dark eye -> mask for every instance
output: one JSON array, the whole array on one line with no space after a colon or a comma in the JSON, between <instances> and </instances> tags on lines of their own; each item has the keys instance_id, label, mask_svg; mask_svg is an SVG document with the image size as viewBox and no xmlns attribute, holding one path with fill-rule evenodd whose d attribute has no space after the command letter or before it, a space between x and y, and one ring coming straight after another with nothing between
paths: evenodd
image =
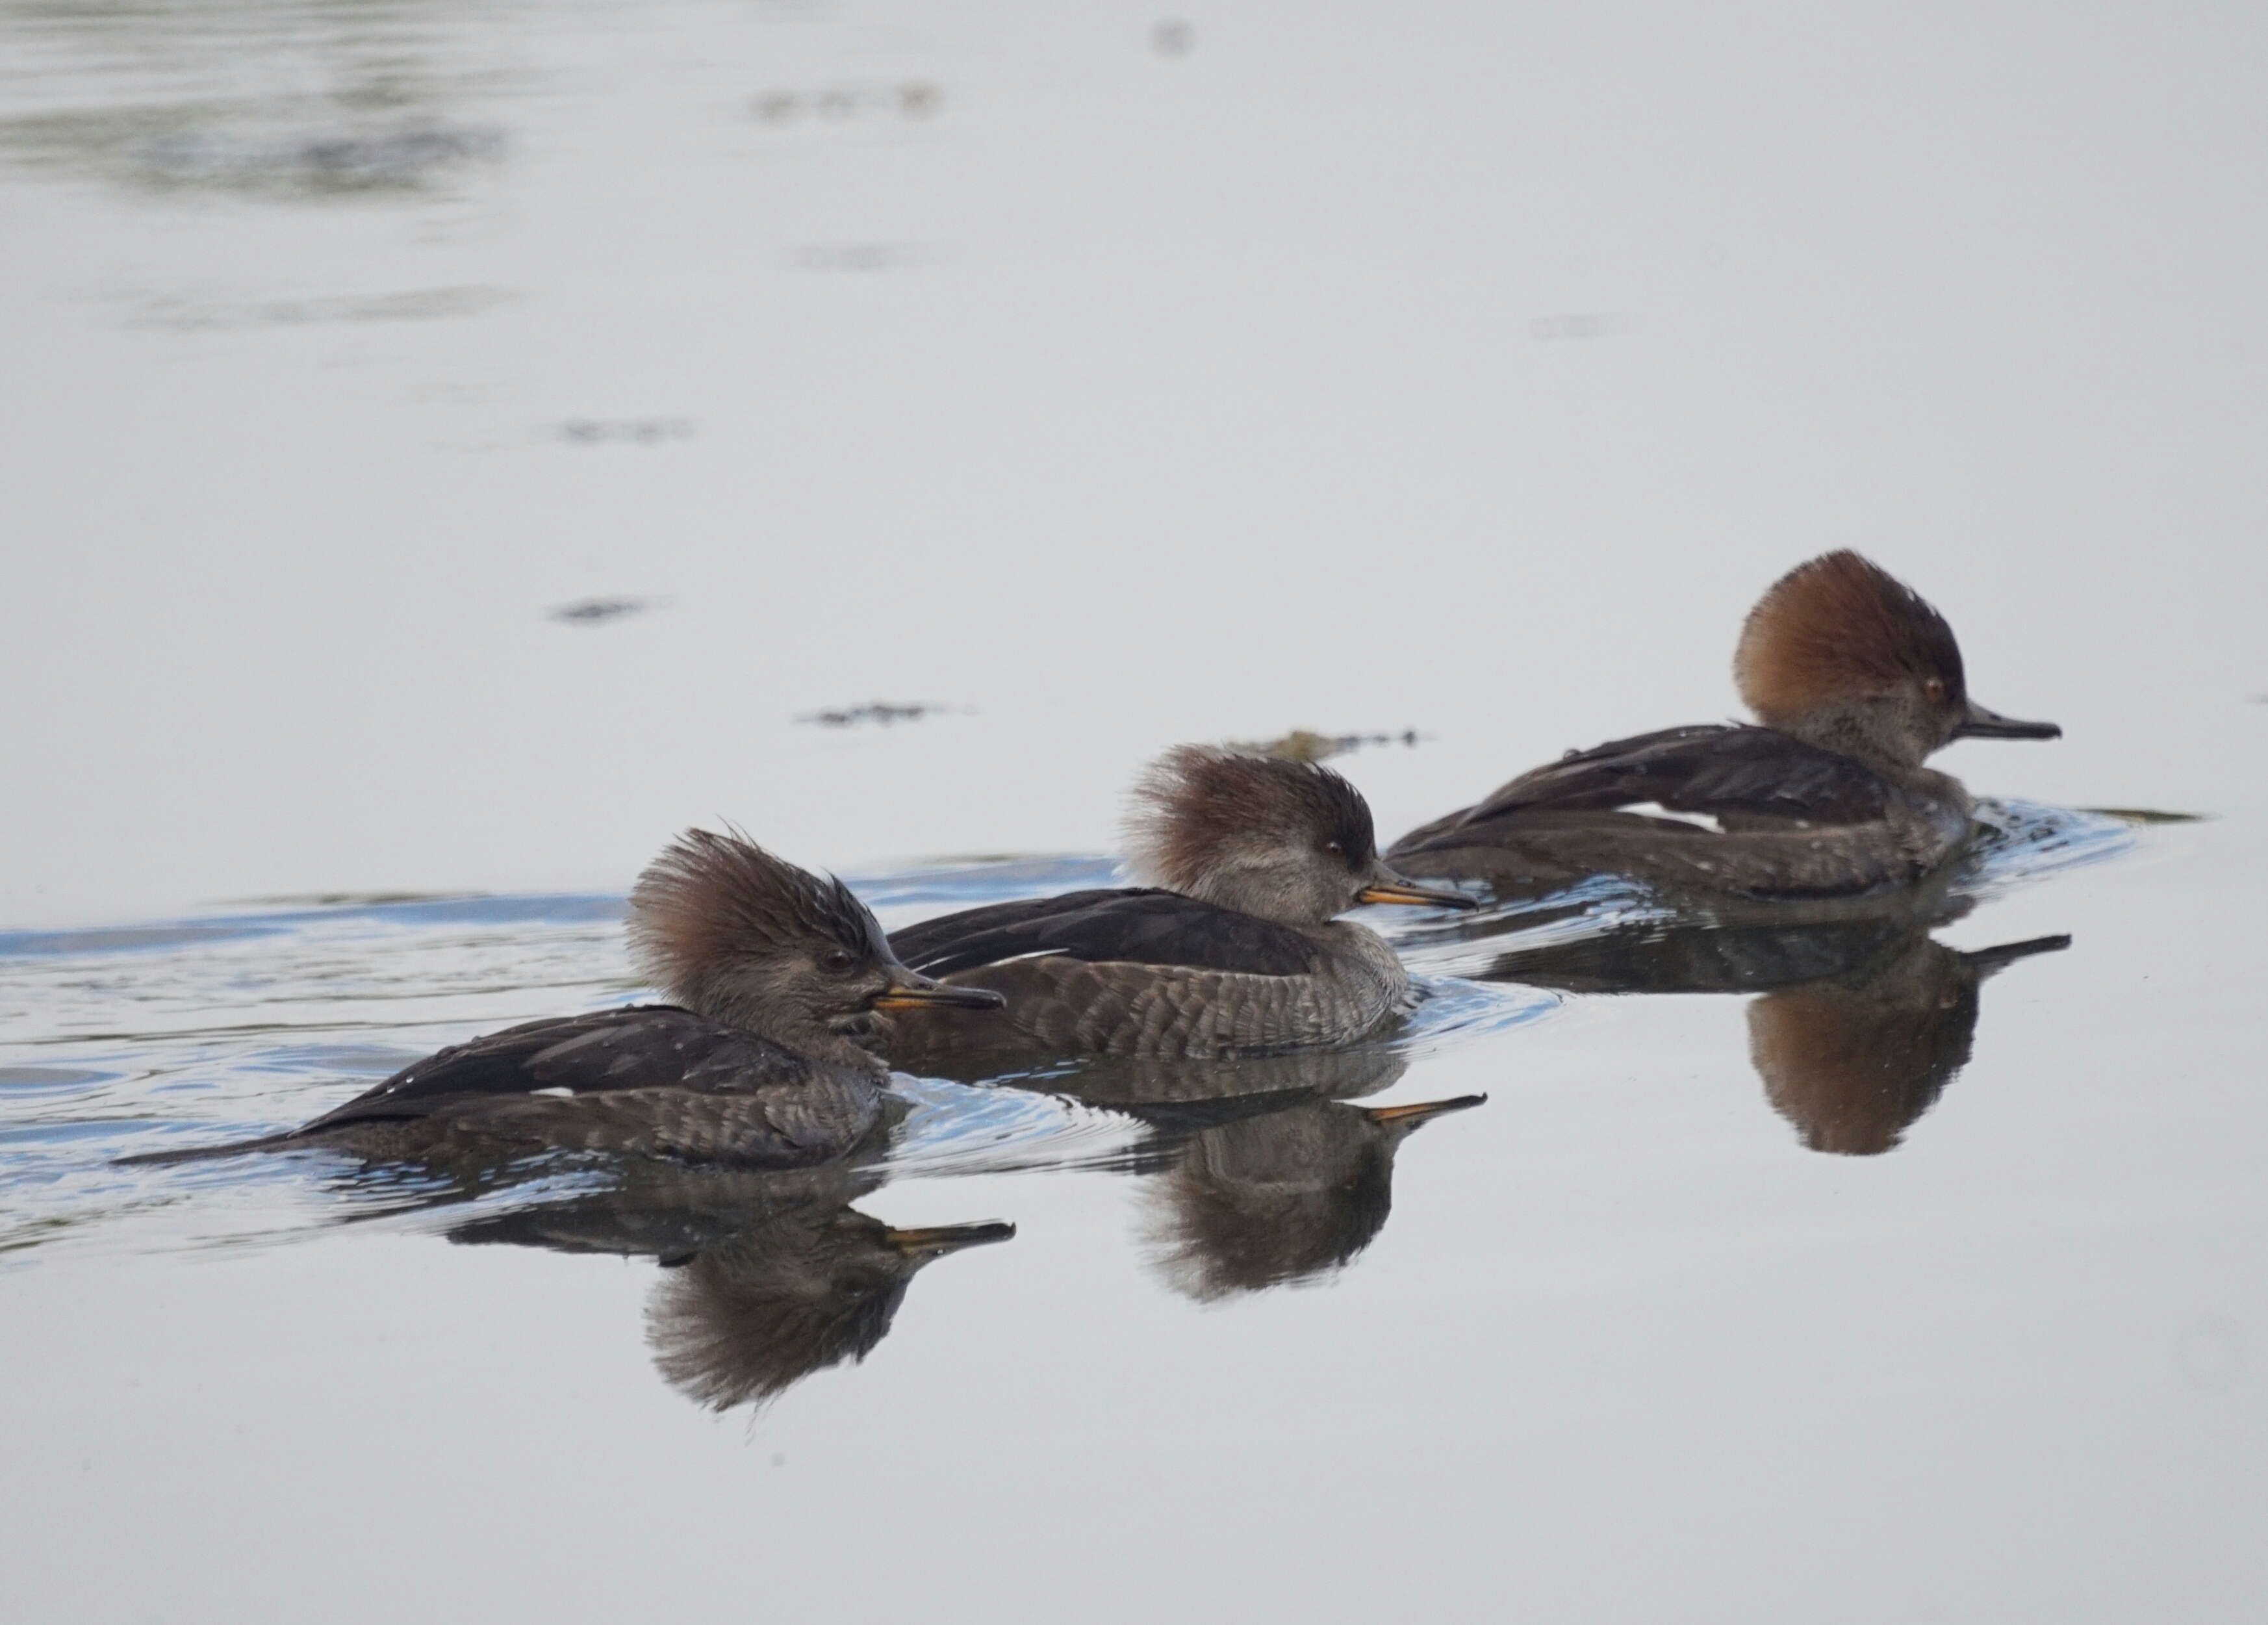
<instances>
[{"instance_id":1,"label":"dark eye","mask_svg":"<svg viewBox=\"0 0 2268 1625\"><path fill-rule=\"evenodd\" d=\"M1335 856L1344 856L1344 851L1342 844L1336 839L1326 844L1324 850L1327 853Z\"/></svg>"},{"instance_id":2,"label":"dark eye","mask_svg":"<svg viewBox=\"0 0 2268 1625\"><path fill-rule=\"evenodd\" d=\"M1923 688L1926 698L1933 702L1943 701L1947 694L1947 688L1942 680L1933 677L1924 682Z\"/></svg>"},{"instance_id":3,"label":"dark eye","mask_svg":"<svg viewBox=\"0 0 2268 1625\"><path fill-rule=\"evenodd\" d=\"M849 951L840 949L836 949L828 951L821 961L823 968L831 972L840 973L850 970L855 963L854 957Z\"/></svg>"}]
</instances>

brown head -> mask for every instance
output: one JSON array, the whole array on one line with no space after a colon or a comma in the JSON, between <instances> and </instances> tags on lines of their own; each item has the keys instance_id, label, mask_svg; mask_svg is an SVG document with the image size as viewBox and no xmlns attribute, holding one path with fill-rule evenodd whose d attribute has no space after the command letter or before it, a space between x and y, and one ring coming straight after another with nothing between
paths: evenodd
<instances>
[{"instance_id":1,"label":"brown head","mask_svg":"<svg viewBox=\"0 0 2268 1625\"><path fill-rule=\"evenodd\" d=\"M1169 750L1145 770L1131 791L1124 830L1129 868L1141 881L1232 909L1289 924L1318 925L1363 903L1381 903L1470 909L1476 902L1462 893L1418 886L1386 867L1377 853L1371 812L1359 791L1339 774L1319 765L1204 746L1182 745Z\"/></svg>"},{"instance_id":2,"label":"brown head","mask_svg":"<svg viewBox=\"0 0 2268 1625\"><path fill-rule=\"evenodd\" d=\"M1734 676L1742 698L1764 726L1880 767L1911 771L1942 746L1963 736L2047 739L2061 735L2058 725L2003 718L1969 698L1959 647L1945 618L1910 588L1854 551L1838 550L1797 566L1768 589L1749 615L1734 657Z\"/></svg>"},{"instance_id":3,"label":"brown head","mask_svg":"<svg viewBox=\"0 0 2268 1625\"><path fill-rule=\"evenodd\" d=\"M796 1047L806 1047L858 1024L873 1009L936 1004L997 1009L1003 1001L982 989L944 986L902 966L873 916L839 880L811 874L769 853L744 836L691 829L675 841L643 873L630 897L629 936L639 966L674 1001L713 1019L747 1028Z\"/></svg>"}]
</instances>

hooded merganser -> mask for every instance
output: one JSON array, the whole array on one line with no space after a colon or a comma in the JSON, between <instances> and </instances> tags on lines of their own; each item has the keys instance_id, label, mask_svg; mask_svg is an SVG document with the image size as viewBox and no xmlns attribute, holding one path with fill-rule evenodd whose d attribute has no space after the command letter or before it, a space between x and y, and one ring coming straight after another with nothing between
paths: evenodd
<instances>
[{"instance_id":1,"label":"hooded merganser","mask_svg":"<svg viewBox=\"0 0 2268 1625\"><path fill-rule=\"evenodd\" d=\"M741 837L695 830L680 838L641 875L630 901L630 933L634 956L674 1001L531 1022L441 1050L298 1129L251 1141L124 1160L158 1161L326 1145L377 1158L483 1157L498 1146L645 1155L771 1167L804 1166L846 1155L876 1126L887 1065L844 1035L880 1008L998 1008L999 994L940 985L902 964L872 913L839 881L811 875Z\"/></svg>"},{"instance_id":2,"label":"hooded merganser","mask_svg":"<svg viewBox=\"0 0 2268 1625\"><path fill-rule=\"evenodd\" d=\"M1735 683L1761 724L1680 728L1609 743L1528 772L1476 804L1410 831L1388 854L1412 875L1489 881L1500 895L1533 895L1594 874L1620 874L1675 892L1760 897L1838 896L1908 883L1934 870L1969 840L1972 800L1958 780L1923 766L1926 757L1958 737L2058 738L2058 725L2003 718L1968 698L1960 650L1946 621L1914 592L1857 553L1843 550L1799 565L1770 587L1749 615L1734 660Z\"/></svg>"},{"instance_id":3,"label":"hooded merganser","mask_svg":"<svg viewBox=\"0 0 2268 1625\"><path fill-rule=\"evenodd\" d=\"M907 964L953 987L990 989L1005 997L1005 1008L960 1025L895 1009L879 1025L883 1049L900 1063L955 1068L954 1057L1042 1053L1204 1057L1344 1043L1363 1036L1414 1001L1408 973L1387 943L1366 927L1335 917L1366 902L1471 909L1463 894L1416 886L1380 861L1367 803L1344 777L1316 765L1192 745L1170 750L1136 782L1126 826L1129 868L1144 887L1094 890L981 907L922 922L895 933L890 945Z\"/></svg>"}]
</instances>

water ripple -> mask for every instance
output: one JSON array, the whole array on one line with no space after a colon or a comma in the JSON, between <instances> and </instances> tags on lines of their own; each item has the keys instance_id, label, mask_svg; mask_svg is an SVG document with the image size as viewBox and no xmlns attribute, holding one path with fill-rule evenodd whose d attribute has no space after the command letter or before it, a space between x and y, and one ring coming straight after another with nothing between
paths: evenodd
<instances>
[{"instance_id":1,"label":"water ripple","mask_svg":"<svg viewBox=\"0 0 2268 1625\"><path fill-rule=\"evenodd\" d=\"M54 1245L239 1245L432 1205L434 1188L411 1172L310 1179L337 1162L311 1153L147 1171L112 1166L120 1155L271 1134L308 1119L442 1045L533 1017L634 1001L644 990L624 972L621 897L578 895L291 897L244 912L100 929L0 933L0 1253ZM1624 883L1600 878L1555 895L1455 917L1373 910L1371 917L1410 961L1423 997L1407 1023L1345 1060L1368 1089L1417 1058L1548 1018L1564 994L1460 979L1512 950L1571 942L1642 925L1668 911ZM948 1178L1016 1170L1137 1166L1157 1149L1160 1123L1112 1106L1099 1082L1069 1063L968 1085L902 1076L895 1086L907 1107L885 1162L889 1177ZM1953 900L1981 898L2128 851L2138 837L2128 820L2017 801L1980 807L1989 834L1950 884ZM914 868L857 883L887 922L1115 881L1111 859L1079 854L976 859ZM584 1190L587 1176L562 1169L477 1200L519 1204ZM1265 1062L1245 1065L1256 1089L1274 1075Z\"/></svg>"}]
</instances>

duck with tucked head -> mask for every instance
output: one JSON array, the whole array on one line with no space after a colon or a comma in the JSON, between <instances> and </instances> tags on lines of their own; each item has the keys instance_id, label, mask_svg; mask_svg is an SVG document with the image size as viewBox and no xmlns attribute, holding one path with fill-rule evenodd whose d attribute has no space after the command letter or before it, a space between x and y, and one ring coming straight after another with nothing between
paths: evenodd
<instances>
[{"instance_id":1,"label":"duck with tucked head","mask_svg":"<svg viewBox=\"0 0 2268 1625\"><path fill-rule=\"evenodd\" d=\"M850 1153L877 1126L887 1067L848 1036L879 1010L931 1008L964 1013L998 1007L1000 995L973 987L945 987L902 965L872 913L839 881L811 875L741 837L694 830L679 838L643 874L630 898L630 935L635 957L673 1001L534 1021L443 1049L298 1128L252 1141L127 1160L151 1161L328 1146L372 1158L471 1159L547 1149L645 1155L767 1169L811 1166Z\"/></svg>"},{"instance_id":2,"label":"duck with tucked head","mask_svg":"<svg viewBox=\"0 0 2268 1625\"><path fill-rule=\"evenodd\" d=\"M1191 744L1166 752L1136 783L1126 827L1129 869L1146 884L990 905L924 921L894 934L890 945L906 964L953 988L987 989L1004 996L1005 1008L948 1023L923 1010L891 1009L879 1023L883 1048L901 1064L965 1071L954 1057L1096 1053L1163 1057L1235 1056L1359 1039L1414 1002L1410 977L1388 945L1364 925L1336 918L1363 903L1470 909L1472 898L1411 883L1378 858L1369 807L1348 780L1323 767Z\"/></svg>"},{"instance_id":3,"label":"duck with tucked head","mask_svg":"<svg viewBox=\"0 0 2268 1625\"><path fill-rule=\"evenodd\" d=\"M1960 781L1923 765L1929 756L1958 738L2054 739L2058 725L2003 718L1969 698L1960 650L1945 619L1913 591L1857 553L1843 550L1800 565L1771 587L1749 615L1734 660L1736 684L1760 723L1672 728L1583 750L1513 779L1481 801L1410 831L1388 853L1411 875L1487 880L1500 895L1533 895L1594 874L1621 874L1675 893L1768 897L1843 896L1914 883L1959 853L1971 838L1973 801Z\"/></svg>"}]
</instances>

